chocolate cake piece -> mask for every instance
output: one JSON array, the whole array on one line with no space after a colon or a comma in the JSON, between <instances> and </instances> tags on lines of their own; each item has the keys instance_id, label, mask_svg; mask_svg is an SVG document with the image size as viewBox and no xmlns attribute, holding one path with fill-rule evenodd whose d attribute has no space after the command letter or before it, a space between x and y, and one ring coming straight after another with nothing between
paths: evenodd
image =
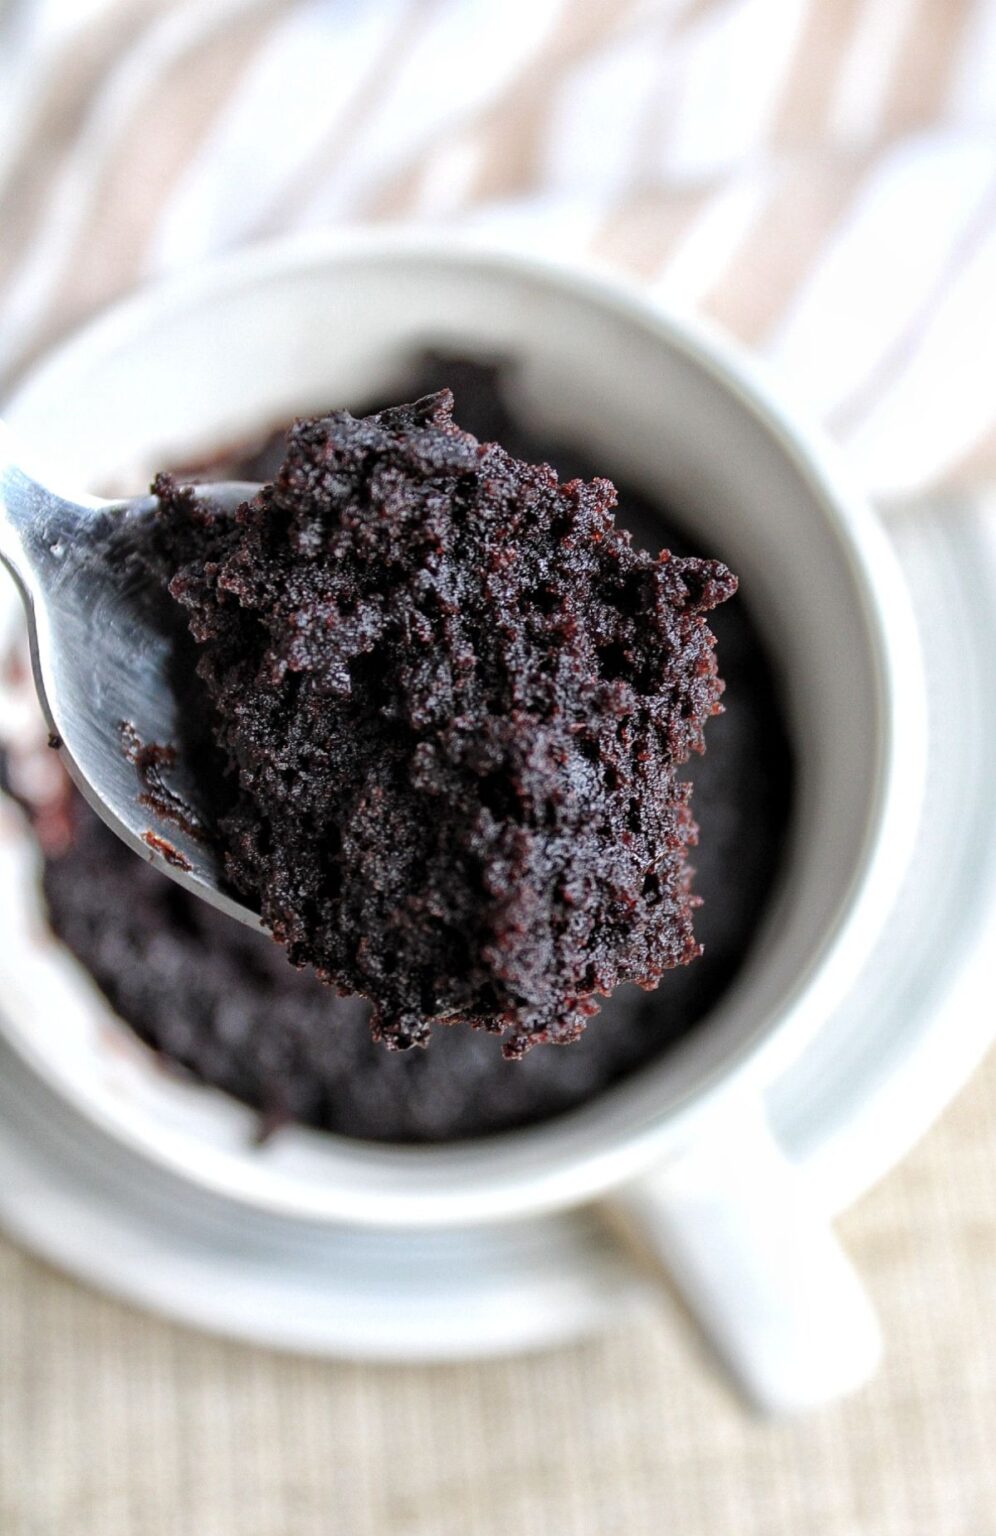
<instances>
[{"instance_id":1,"label":"chocolate cake piece","mask_svg":"<svg viewBox=\"0 0 996 1536\"><path fill-rule=\"evenodd\" d=\"M704 720L718 711L721 688L705 614L735 591L735 578L719 562L638 552L613 522L614 489L607 480L560 482L552 467L518 462L497 444L482 444L452 423L452 397L447 390L361 420L342 412L295 424L277 477L232 519L211 518L168 476L154 482L162 507L156 550L201 651L198 666L238 793L222 825L228 874L298 964L312 963L323 980L372 1000L374 1034L394 1049L427 1042L431 1021L462 1021L505 1035L504 1053L576 1039L599 996L626 982L655 987L664 971L697 956L687 850L697 836L679 766L702 747Z\"/></svg>"},{"instance_id":2,"label":"chocolate cake piece","mask_svg":"<svg viewBox=\"0 0 996 1536\"><path fill-rule=\"evenodd\" d=\"M503 1062L496 1037L468 1029L434 1028L432 1050L388 1053L371 1041L366 1003L338 997L311 972L292 969L271 939L223 916L129 851L62 779L39 796L36 775L0 761L0 787L25 802L44 854L43 884L51 926L102 990L118 1016L155 1049L164 1067L231 1093L258 1109L264 1131L290 1118L342 1135L389 1142L433 1142L484 1136L538 1123L585 1104L611 1085L656 1061L706 1017L739 974L782 867L793 802L793 763L772 659L741 592L711 615L726 684L723 713L709 724L709 752L688 762L697 814L707 830L694 854L696 892L704 899L694 921L705 951L695 964L670 970L654 993L622 986L569 1051L536 1050L511 1066ZM480 438L497 439L520 459L551 461L567 476L595 473L578 446L537 436L504 399L515 384L515 364L492 366L450 355L421 357L389 390L389 398L413 398L453 383L459 418ZM266 481L274 476L286 452L281 430L176 470L180 479ZM643 547L692 553L673 509L650 502L634 487L620 483L616 517Z\"/></svg>"}]
</instances>

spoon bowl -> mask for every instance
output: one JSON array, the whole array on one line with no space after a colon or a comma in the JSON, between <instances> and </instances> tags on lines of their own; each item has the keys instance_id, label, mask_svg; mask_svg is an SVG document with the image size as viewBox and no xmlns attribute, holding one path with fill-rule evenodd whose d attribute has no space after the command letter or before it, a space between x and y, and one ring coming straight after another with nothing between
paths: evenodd
<instances>
[{"instance_id":1,"label":"spoon bowl","mask_svg":"<svg viewBox=\"0 0 996 1536\"><path fill-rule=\"evenodd\" d=\"M14 577L25 605L35 683L52 739L73 781L100 816L129 846L182 885L227 914L258 929L262 919L226 888L210 778L181 746L184 734L177 645L178 627L152 574L136 554L159 504L153 495L111 502L84 496L72 501L46 488L17 462L8 430L0 423L0 559ZM219 516L230 515L259 489L248 482L197 486L196 493Z\"/></svg>"}]
</instances>

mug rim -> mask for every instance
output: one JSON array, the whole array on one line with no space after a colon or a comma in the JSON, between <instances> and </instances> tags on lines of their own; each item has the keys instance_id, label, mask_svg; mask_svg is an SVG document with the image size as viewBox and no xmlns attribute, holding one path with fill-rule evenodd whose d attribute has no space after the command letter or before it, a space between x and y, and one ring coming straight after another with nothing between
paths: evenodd
<instances>
[{"instance_id":1,"label":"mug rim","mask_svg":"<svg viewBox=\"0 0 996 1536\"><path fill-rule=\"evenodd\" d=\"M109 1112L91 1103L73 1108L148 1160L223 1197L282 1215L378 1226L442 1226L519 1216L583 1202L648 1168L691 1138L693 1122L718 1112L733 1094L757 1091L795 1056L840 999L875 940L900 868L912 849L926 756L926 716L917 631L905 582L888 538L834 450L817 429L798 421L761 365L706 320L674 313L624 277L592 260L578 262L508 249L471 234L451 235L386 226L289 237L249 247L128 295L47 351L17 382L11 402L16 417L19 400L46 371L112 348L116 337L140 331L149 314L202 302L212 293L359 257L376 264L420 259L459 268L471 264L560 286L581 302L613 311L702 370L761 427L807 486L842 554L866 624L876 691L874 775L865 815L861 854L822 938L778 1006L671 1104L639 1126L595 1134L609 1102L637 1101L641 1080L654 1064L580 1106L543 1123L476 1141L427 1146L380 1145L297 1126L291 1134L318 1139L325 1159L337 1161L343 1177L334 1189L267 1181L226 1150L192 1141L188 1151L134 1114ZM43 1053L6 1029L19 1052L66 1099L65 1083L53 1082Z\"/></svg>"}]
</instances>

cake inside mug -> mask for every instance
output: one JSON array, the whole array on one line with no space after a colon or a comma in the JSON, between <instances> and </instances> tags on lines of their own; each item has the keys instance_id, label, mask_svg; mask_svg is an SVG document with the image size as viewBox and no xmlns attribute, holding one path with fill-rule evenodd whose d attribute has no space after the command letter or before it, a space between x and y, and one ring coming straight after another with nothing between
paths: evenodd
<instances>
[{"instance_id":1,"label":"cake inside mug","mask_svg":"<svg viewBox=\"0 0 996 1536\"><path fill-rule=\"evenodd\" d=\"M430 1050L389 1054L373 1041L370 1003L336 995L309 971L294 971L271 940L221 916L126 850L64 783L49 803L31 808L45 856L44 887L52 924L128 1023L170 1063L255 1105L269 1126L291 1118L357 1137L407 1141L476 1136L538 1121L578 1104L659 1054L701 1020L736 975L778 875L791 808L792 758L768 655L726 568L687 549L668 513L621 486L614 527L611 490L571 448L537 439L504 403L502 369L429 358L392 393L418 403L361 420L340 413L163 478L156 564L190 617L212 726L199 750L222 746L230 875L301 961L314 961L336 985L373 998L373 1033L402 1046L432 1037ZM185 476L269 482L233 527L203 521L180 487ZM509 1066L486 1031L502 1033L508 1055L536 1042L576 1040L594 992L609 994L598 1023L567 1050L534 1050ZM705 612L711 610L727 687L724 713L709 723L709 752L684 768L721 694ZM687 866L695 836L685 778L706 835ZM482 1033L443 1024L454 1016L485 1026Z\"/></svg>"}]
</instances>

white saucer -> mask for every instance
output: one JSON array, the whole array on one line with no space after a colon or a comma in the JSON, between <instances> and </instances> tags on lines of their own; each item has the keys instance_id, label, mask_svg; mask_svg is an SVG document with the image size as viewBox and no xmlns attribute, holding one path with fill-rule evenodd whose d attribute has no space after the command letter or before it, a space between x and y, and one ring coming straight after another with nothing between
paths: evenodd
<instances>
[{"instance_id":1,"label":"white saucer","mask_svg":"<svg viewBox=\"0 0 996 1536\"><path fill-rule=\"evenodd\" d=\"M589 1210L488 1228L415 1236L307 1224L266 1216L192 1189L105 1138L48 1090L0 1040L0 1221L13 1236L57 1265L130 1301L190 1324L264 1344L343 1357L437 1359L537 1348L594 1329L653 1301L649 1286L618 1248L596 1212ZM853 994L769 1095L770 1115L780 1140L833 1212L843 1210L903 1155L960 1088L993 1039L989 961L996 952L996 727L996 512L946 505L895 513L892 526L921 620L930 691L932 746L925 815L917 854L880 945Z\"/></svg>"}]
</instances>

